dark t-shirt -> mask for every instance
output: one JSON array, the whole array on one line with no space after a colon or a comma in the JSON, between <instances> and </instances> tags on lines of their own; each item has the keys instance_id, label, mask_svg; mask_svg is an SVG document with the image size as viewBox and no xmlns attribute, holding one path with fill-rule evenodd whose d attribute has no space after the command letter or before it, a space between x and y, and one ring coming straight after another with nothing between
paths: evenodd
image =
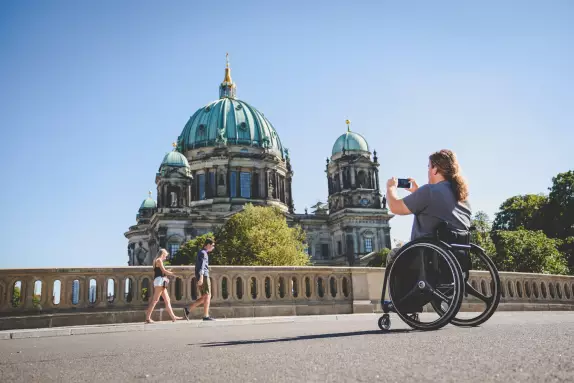
<instances>
[{"instance_id":1,"label":"dark t-shirt","mask_svg":"<svg viewBox=\"0 0 574 383\"><path fill-rule=\"evenodd\" d=\"M445 221L452 225L455 228L461 230L469 230L471 222L471 208L468 201L460 202L457 201L449 181L443 181L436 184L427 184L420 187L413 193L404 198L403 200L408 209L415 215L412 228L411 236L411 240L427 235L432 235L440 222Z\"/></svg>"}]
</instances>

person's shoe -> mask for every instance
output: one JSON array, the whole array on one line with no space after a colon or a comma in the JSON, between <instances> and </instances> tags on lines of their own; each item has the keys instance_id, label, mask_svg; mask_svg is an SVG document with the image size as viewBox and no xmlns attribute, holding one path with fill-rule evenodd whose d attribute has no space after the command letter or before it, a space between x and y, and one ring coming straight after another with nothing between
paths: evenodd
<instances>
[{"instance_id":1,"label":"person's shoe","mask_svg":"<svg viewBox=\"0 0 574 383\"><path fill-rule=\"evenodd\" d=\"M184 315L187 321L188 320L189 320L190 311L189 310L186 306L184 309Z\"/></svg>"},{"instance_id":2,"label":"person's shoe","mask_svg":"<svg viewBox=\"0 0 574 383\"><path fill-rule=\"evenodd\" d=\"M216 318L209 317L205 317L204 316L203 321L214 321L215 319Z\"/></svg>"}]
</instances>

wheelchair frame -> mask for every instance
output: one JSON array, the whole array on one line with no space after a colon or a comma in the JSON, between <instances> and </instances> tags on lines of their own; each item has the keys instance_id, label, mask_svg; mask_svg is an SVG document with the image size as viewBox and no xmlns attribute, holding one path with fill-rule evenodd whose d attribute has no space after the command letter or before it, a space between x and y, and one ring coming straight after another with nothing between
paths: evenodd
<instances>
[{"instance_id":1,"label":"wheelchair frame","mask_svg":"<svg viewBox=\"0 0 574 383\"><path fill-rule=\"evenodd\" d=\"M386 267L381 297L381 304L384 314L379 319L378 324L381 329L388 331L391 325L389 313L394 312L406 323L413 328L421 330L436 330L450 323L459 326L477 326L487 321L495 312L501 298L501 285L499 275L495 265L482 248L470 242L470 231L453 230L448 228L448 224L444 223L435 231L435 235L416 239L404 245L399 251L392 263ZM444 309L432 299L429 302L435 311L439 315L439 319L429 324L423 324L419 320L418 312L414 313L401 312L393 302L392 289L389 282L397 262L404 253L417 247L432 249L446 261L450 268L453 278L453 292L451 302L446 310ZM472 267L470 257L472 253L486 264L493 279L493 293L491 297L486 297L471 286L468 282L470 271ZM462 303L463 295L467 297L469 293L483 301L486 305L486 309L476 317L468 319L456 318ZM418 288L421 291L425 290L436 296L442 301L449 301L448 297L440 295L433 287L426 283L424 253L421 257L421 267L419 271L419 280L412 290L404 296L399 304ZM455 237L461 234L466 236L468 244L454 243L449 243L440 237L447 230L446 234ZM459 261L455 255L455 251L464 251L464 256L468 257L468 270L463 270ZM389 289L389 301L385 300L387 285ZM449 266L454 262L455 266Z\"/></svg>"}]
</instances>

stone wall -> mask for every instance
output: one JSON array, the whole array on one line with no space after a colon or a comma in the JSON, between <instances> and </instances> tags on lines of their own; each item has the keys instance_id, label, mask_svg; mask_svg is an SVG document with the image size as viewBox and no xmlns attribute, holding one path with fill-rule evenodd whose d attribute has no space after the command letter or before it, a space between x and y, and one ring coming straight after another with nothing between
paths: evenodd
<instances>
[{"instance_id":1,"label":"stone wall","mask_svg":"<svg viewBox=\"0 0 574 383\"><path fill-rule=\"evenodd\" d=\"M212 291L212 314L217 317L239 317L324 314L366 313L380 310L380 296L384 272L382 268L316 267L267 267L211 266ZM92 268L34 269L0 269L0 322L4 321L0 328L14 327L14 320L7 321L11 318L33 318L38 327L47 326L40 318L51 317L48 326L56 325L53 318L62 316L97 314L98 319L106 317L103 313L111 313L107 317L119 317L119 312L131 312L130 317L113 321L143 321L143 313L149 301L152 284L152 267ZM574 310L574 277L523 273L500 273L504 294L498 310ZM176 274L169 285L169 291L173 306L180 309L197 297L193 267L179 267L170 267ZM488 294L490 288L486 272L472 270L470 280L475 288ZM472 312L475 302L468 299L461 309ZM20 288L20 300L13 300L14 287ZM90 322L72 322L77 323L106 323L112 319L107 318ZM161 301L155 308L161 314L164 305ZM195 315L199 317L202 311L198 309ZM21 322L17 327L27 327ZM71 324L64 320L61 325Z\"/></svg>"}]
</instances>

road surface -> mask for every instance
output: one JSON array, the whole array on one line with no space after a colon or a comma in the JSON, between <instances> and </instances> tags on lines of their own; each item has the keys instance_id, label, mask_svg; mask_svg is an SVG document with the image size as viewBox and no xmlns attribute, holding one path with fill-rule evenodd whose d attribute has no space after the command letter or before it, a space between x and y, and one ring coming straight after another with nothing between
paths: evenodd
<instances>
[{"instance_id":1,"label":"road surface","mask_svg":"<svg viewBox=\"0 0 574 383\"><path fill-rule=\"evenodd\" d=\"M199 328L178 323L161 330L53 337L49 338L0 340L0 382L374 382L574 382L574 312L499 312L489 322L478 328L460 328L449 325L439 331L427 332L412 331L393 314L393 330L389 333L381 333L376 326L377 315L358 315L335 321L317 318L313 321Z\"/></svg>"}]
</instances>

